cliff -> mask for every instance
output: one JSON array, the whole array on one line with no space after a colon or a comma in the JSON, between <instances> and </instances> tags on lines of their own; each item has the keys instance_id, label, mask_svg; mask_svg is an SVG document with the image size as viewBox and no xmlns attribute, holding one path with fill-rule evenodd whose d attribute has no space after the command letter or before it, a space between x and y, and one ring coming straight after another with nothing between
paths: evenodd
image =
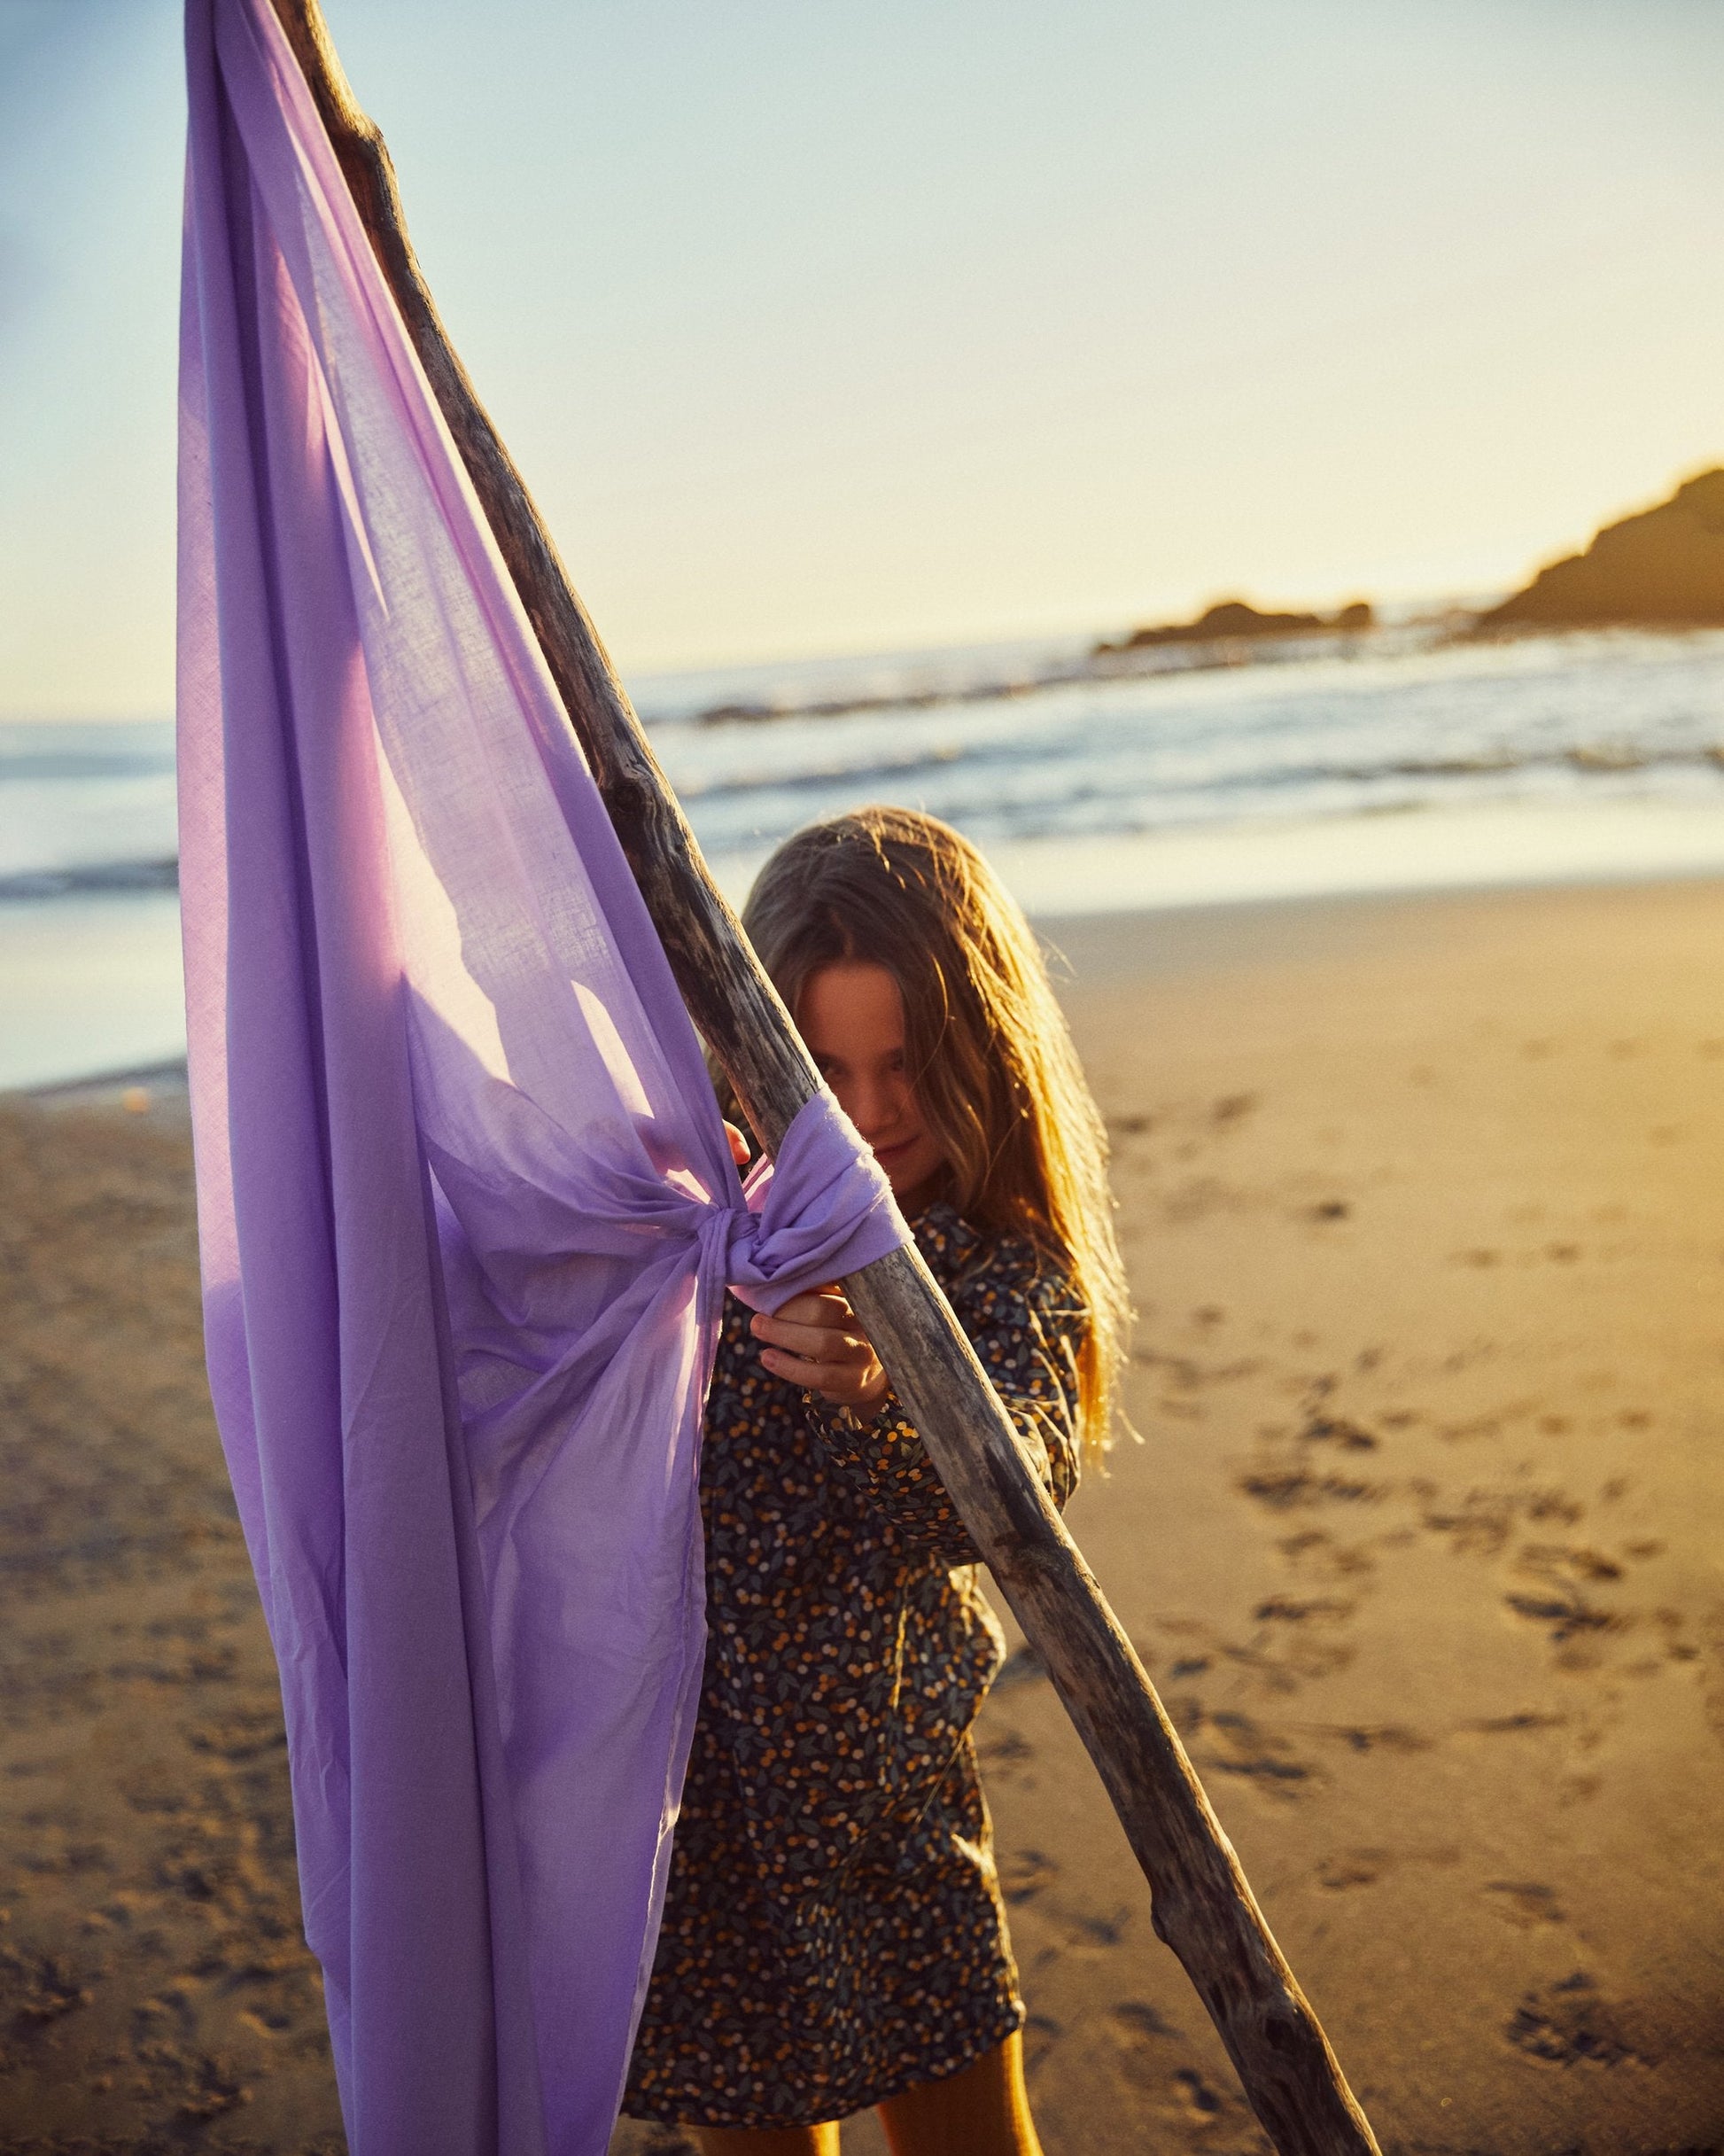
<instances>
[{"instance_id":1,"label":"cliff","mask_svg":"<svg viewBox=\"0 0 1724 2156\"><path fill-rule=\"evenodd\" d=\"M1618 626L1724 626L1724 469L1712 469L1686 481L1666 502L1601 529L1584 553L1556 561L1542 570L1526 588L1479 619L1479 628Z\"/></svg>"}]
</instances>

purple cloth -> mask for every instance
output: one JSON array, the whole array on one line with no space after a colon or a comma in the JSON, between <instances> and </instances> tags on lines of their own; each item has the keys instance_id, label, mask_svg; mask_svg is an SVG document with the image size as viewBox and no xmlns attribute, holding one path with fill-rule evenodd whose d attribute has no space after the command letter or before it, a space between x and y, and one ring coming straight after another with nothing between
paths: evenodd
<instances>
[{"instance_id":1,"label":"purple cloth","mask_svg":"<svg viewBox=\"0 0 1724 2156\"><path fill-rule=\"evenodd\" d=\"M906 1239L880 1170L828 1098L810 1103L745 1203L691 1025L517 599L367 244L307 92L266 0L189 0L190 126L182 342L180 757L188 1000L209 1368L223 1442L283 1678L307 1934L323 1967L338 2078L354 2156L600 2156L612 2124L650 1959L704 1652L698 1427L726 1279L763 1308L871 1261Z\"/></svg>"}]
</instances>

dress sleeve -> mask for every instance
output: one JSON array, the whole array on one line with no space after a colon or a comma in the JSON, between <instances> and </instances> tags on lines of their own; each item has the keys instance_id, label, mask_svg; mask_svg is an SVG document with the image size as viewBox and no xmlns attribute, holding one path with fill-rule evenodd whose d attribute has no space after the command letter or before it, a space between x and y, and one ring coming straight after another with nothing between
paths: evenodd
<instances>
[{"instance_id":1,"label":"dress sleeve","mask_svg":"<svg viewBox=\"0 0 1724 2156\"><path fill-rule=\"evenodd\" d=\"M1077 1360L1083 1336L1083 1317L1064 1279L1027 1244L1011 1238L951 1292L953 1308L1055 1505L1063 1509L1080 1477L1076 1433ZM936 1552L954 1566L982 1561L905 1410L890 1389L868 1418L805 1395L808 1418L834 1466L907 1541Z\"/></svg>"}]
</instances>

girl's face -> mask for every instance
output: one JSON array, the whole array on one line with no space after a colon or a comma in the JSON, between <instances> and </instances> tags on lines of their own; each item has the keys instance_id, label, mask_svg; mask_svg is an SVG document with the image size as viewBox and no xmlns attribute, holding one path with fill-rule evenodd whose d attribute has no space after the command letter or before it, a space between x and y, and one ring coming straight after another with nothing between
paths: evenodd
<instances>
[{"instance_id":1,"label":"girl's face","mask_svg":"<svg viewBox=\"0 0 1724 2156\"><path fill-rule=\"evenodd\" d=\"M905 1066L903 1003L897 982L884 968L871 962L841 961L815 971L804 987L798 1013L798 1028L822 1075L884 1171L903 1209L910 1212L944 1164L944 1156L928 1127Z\"/></svg>"}]
</instances>

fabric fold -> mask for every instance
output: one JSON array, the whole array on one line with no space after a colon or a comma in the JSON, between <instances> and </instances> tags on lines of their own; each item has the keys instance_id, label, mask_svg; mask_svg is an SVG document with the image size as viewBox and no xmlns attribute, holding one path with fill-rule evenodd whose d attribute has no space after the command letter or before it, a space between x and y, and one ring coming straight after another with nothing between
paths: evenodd
<instances>
[{"instance_id":1,"label":"fabric fold","mask_svg":"<svg viewBox=\"0 0 1724 2156\"><path fill-rule=\"evenodd\" d=\"M189 144L181 375L180 737L182 907L207 1353L218 1420L282 1677L307 1936L323 1967L338 2082L353 2156L602 2156L648 1972L705 1641L697 1469L700 1417L726 1280L765 1308L869 1262L907 1238L877 1167L828 1098L811 1102L746 1198L674 980L268 0L187 0Z\"/></svg>"},{"instance_id":2,"label":"fabric fold","mask_svg":"<svg viewBox=\"0 0 1724 2156\"><path fill-rule=\"evenodd\" d=\"M805 1103L788 1129L775 1161L764 1161L750 1173L745 1187L748 1210L730 1217L725 1267L726 1281L748 1305L772 1315L794 1296L856 1272L903 1243L906 1235L886 1177L830 1092L820 1092Z\"/></svg>"}]
</instances>

